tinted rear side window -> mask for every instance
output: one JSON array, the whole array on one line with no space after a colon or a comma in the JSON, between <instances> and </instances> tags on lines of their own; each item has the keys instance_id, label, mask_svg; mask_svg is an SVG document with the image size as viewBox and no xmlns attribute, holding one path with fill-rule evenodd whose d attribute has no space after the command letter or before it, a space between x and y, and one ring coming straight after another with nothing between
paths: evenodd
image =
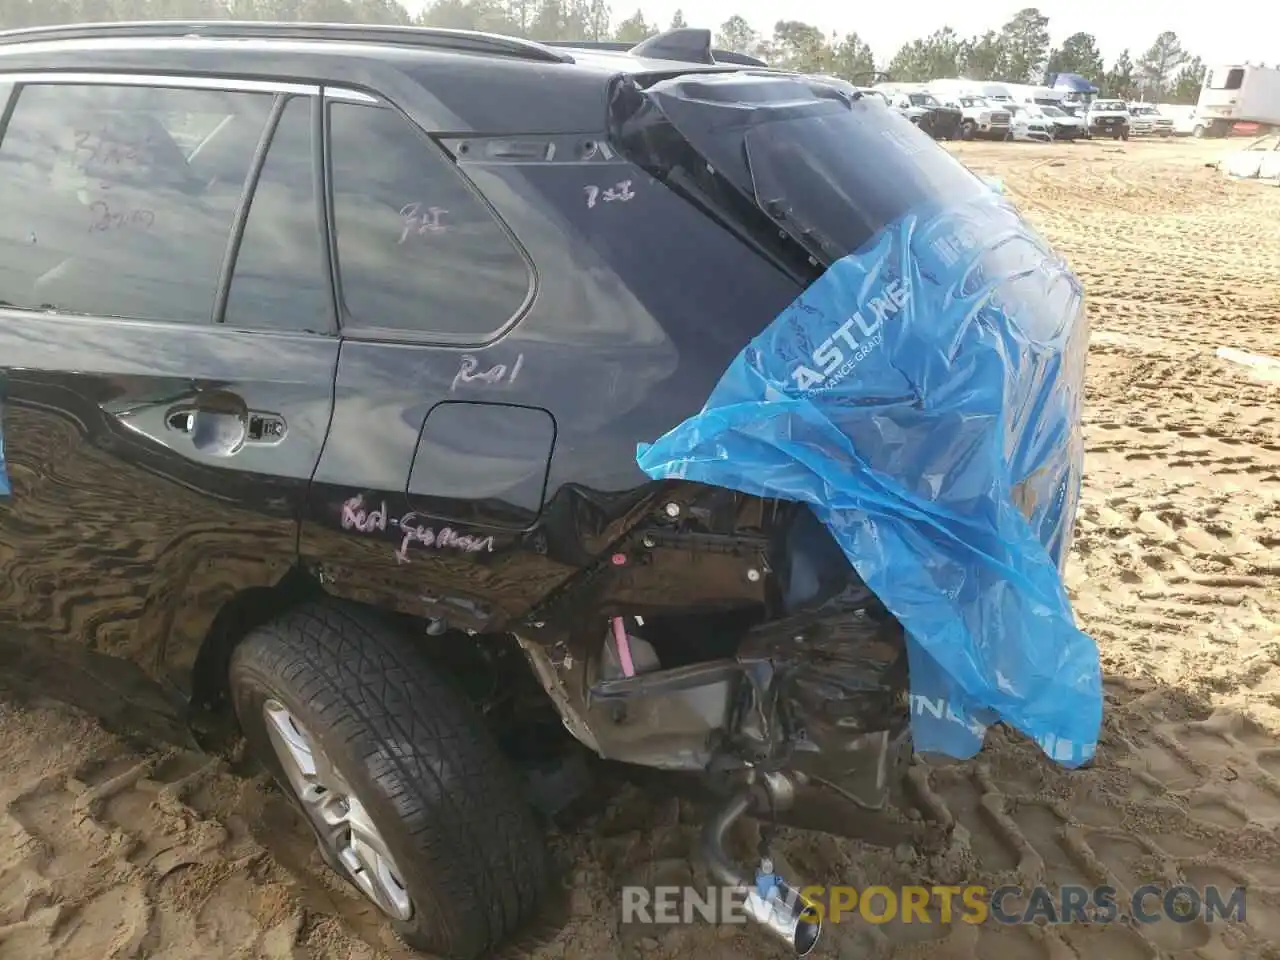
<instances>
[{"instance_id":1,"label":"tinted rear side window","mask_svg":"<svg viewBox=\"0 0 1280 960\"><path fill-rule=\"evenodd\" d=\"M0 300L11 306L130 318L199 323L211 321L217 282L253 152L272 102L269 94L133 86L40 84L21 87L0 147ZM193 159L231 130L248 129L244 148L221 153L217 167L200 169Z\"/></svg>"},{"instance_id":2,"label":"tinted rear side window","mask_svg":"<svg viewBox=\"0 0 1280 960\"><path fill-rule=\"evenodd\" d=\"M432 339L468 342L483 341L507 324L526 300L531 278L524 259L482 201L473 194L448 158L395 111L373 105L334 103L329 106L333 198L339 269L347 326L422 333Z\"/></svg>"}]
</instances>

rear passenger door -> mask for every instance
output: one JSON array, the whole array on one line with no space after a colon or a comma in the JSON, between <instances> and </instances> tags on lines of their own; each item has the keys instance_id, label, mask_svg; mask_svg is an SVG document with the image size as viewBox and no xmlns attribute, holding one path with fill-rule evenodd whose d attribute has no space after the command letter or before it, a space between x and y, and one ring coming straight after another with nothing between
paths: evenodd
<instances>
[{"instance_id":1,"label":"rear passenger door","mask_svg":"<svg viewBox=\"0 0 1280 960\"><path fill-rule=\"evenodd\" d=\"M335 257L343 333L332 427L316 476L301 539L302 559L322 571L328 590L422 616L439 614L466 628L483 629L496 615L486 601L498 596L515 604L547 591L546 572L508 548L538 521L557 432L554 417L544 408L547 380L574 376L564 357L531 340L516 323L534 296L533 272L524 251L443 150L392 105L326 89L326 130Z\"/></svg>"},{"instance_id":2,"label":"rear passenger door","mask_svg":"<svg viewBox=\"0 0 1280 960\"><path fill-rule=\"evenodd\" d=\"M181 680L221 604L246 588L272 585L295 563L299 515L327 430L338 347L321 190L318 89L289 85L199 78L83 75L18 76L0 124L0 399L10 495L0 502L0 617L46 634L77 636L99 651L125 654Z\"/></svg>"}]
</instances>

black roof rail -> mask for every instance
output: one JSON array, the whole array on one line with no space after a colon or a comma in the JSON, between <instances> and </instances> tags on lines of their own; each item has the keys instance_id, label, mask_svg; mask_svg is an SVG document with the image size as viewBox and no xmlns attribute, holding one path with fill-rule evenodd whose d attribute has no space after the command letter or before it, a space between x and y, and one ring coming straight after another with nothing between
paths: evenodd
<instances>
[{"instance_id":1,"label":"black roof rail","mask_svg":"<svg viewBox=\"0 0 1280 960\"><path fill-rule=\"evenodd\" d=\"M311 40L400 45L481 53L547 62L573 63L572 57L531 40L473 31L395 25L217 20L166 20L162 21L133 21L42 26L0 32L0 45L65 40L125 38L178 38L188 36L207 38Z\"/></svg>"},{"instance_id":2,"label":"black roof rail","mask_svg":"<svg viewBox=\"0 0 1280 960\"><path fill-rule=\"evenodd\" d=\"M630 53L637 56L702 63L724 63L768 68L769 64L760 58L724 49L710 47L711 31L693 28L679 28L663 34L659 34L637 44L615 41L574 41L570 40L544 41L545 46L550 47ZM673 34L698 34L686 43L680 38L674 38L678 43L668 42ZM707 52L711 57L710 62L706 58Z\"/></svg>"}]
</instances>

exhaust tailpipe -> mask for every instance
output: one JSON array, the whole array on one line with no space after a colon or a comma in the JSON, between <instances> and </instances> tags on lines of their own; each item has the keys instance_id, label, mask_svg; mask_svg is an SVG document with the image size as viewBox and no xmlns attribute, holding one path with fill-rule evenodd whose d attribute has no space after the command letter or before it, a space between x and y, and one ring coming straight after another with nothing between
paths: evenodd
<instances>
[{"instance_id":1,"label":"exhaust tailpipe","mask_svg":"<svg viewBox=\"0 0 1280 960\"><path fill-rule=\"evenodd\" d=\"M822 924L817 908L808 902L787 882L775 877L768 889L763 891L758 881L733 863L725 851L725 836L732 824L748 811L752 803L751 790L740 792L709 820L703 832L701 851L710 872L719 882L727 886L747 888L748 892L745 905L749 916L791 947L796 957L806 957L816 947L821 934Z\"/></svg>"}]
</instances>

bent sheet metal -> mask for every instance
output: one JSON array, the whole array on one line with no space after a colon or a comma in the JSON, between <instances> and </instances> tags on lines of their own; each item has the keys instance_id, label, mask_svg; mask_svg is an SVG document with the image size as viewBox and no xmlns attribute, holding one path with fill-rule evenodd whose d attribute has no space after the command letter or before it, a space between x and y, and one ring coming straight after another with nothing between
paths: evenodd
<instances>
[{"instance_id":1,"label":"bent sheet metal","mask_svg":"<svg viewBox=\"0 0 1280 960\"><path fill-rule=\"evenodd\" d=\"M717 385L703 410L636 454L640 467L653 478L683 478L808 504L833 535L858 573L903 624L909 636L913 740L917 750L966 758L979 751L987 725L1002 720L1036 740L1049 757L1068 767L1092 758L1101 721L1101 678L1096 644L1076 627L1061 575L1073 532L1083 461L1080 419L1088 331L1080 283L1002 196L985 191L969 202L901 217L853 254L838 260L741 352Z\"/></svg>"}]
</instances>

